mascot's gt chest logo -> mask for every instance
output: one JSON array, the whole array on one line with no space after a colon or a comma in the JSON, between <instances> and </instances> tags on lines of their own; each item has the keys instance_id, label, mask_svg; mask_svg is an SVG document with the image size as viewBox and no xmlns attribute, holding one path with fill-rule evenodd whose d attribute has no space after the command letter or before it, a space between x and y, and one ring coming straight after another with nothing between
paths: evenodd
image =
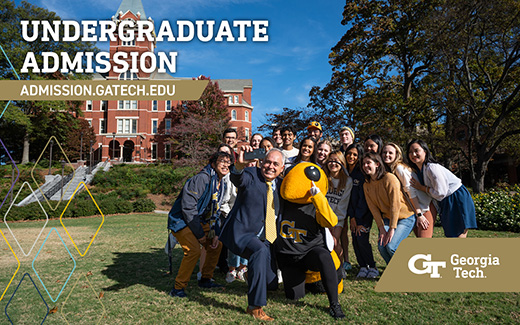
<instances>
[{"instance_id":1,"label":"mascot's gt chest logo","mask_svg":"<svg viewBox=\"0 0 520 325\"><path fill-rule=\"evenodd\" d=\"M302 236L306 236L307 234L307 230L303 229L294 228L296 222L292 221L284 220L281 223L280 236L282 236L282 238L293 238L295 243L302 243L301 235Z\"/></svg>"}]
</instances>

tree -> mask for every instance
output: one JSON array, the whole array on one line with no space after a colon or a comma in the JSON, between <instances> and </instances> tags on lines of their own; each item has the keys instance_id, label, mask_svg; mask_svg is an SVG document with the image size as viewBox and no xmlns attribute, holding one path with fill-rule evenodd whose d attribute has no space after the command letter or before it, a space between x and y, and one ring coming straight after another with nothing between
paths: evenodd
<instances>
[{"instance_id":1,"label":"tree","mask_svg":"<svg viewBox=\"0 0 520 325\"><path fill-rule=\"evenodd\" d=\"M423 1L406 0L384 1L359 0L346 3L342 24L348 25L349 29L331 52L330 57L333 73L331 80L323 89L315 87L311 90L310 106L316 108L320 114L333 114L340 118L346 115L360 133L375 132L402 144L413 137L422 137L432 146L433 151L444 156L446 162L453 162L454 149L464 155L469 169L474 191L483 192L484 177L488 163L503 142L520 132L518 128L519 117L520 5L516 0L476 1L453 0Z\"/></svg>"},{"instance_id":2,"label":"tree","mask_svg":"<svg viewBox=\"0 0 520 325\"><path fill-rule=\"evenodd\" d=\"M469 2L459 0L446 3L444 12L438 12L434 18L449 28L440 40L445 46L441 48L441 58L432 69L436 76L435 82L442 86L438 101L446 110L447 121L451 122L453 131L445 134L453 138L460 134L460 148L468 164L474 191L481 193L484 189L484 179L488 165L493 156L504 142L520 132L520 2L512 0L486 1L481 0ZM454 17L457 17L457 24L452 23Z\"/></svg>"},{"instance_id":3,"label":"tree","mask_svg":"<svg viewBox=\"0 0 520 325\"><path fill-rule=\"evenodd\" d=\"M401 142L416 130L418 123L427 125L432 124L438 119L438 112L430 106L429 89L422 81L433 61L435 52L429 46L430 35L424 32L424 26L437 1L411 1L361 0L347 2L344 9L342 24L350 27L328 56L334 71L331 80L324 88L314 87L311 91L310 106L319 110L319 115L334 115L339 123L344 120L352 127L365 134L374 132Z\"/></svg>"},{"instance_id":4,"label":"tree","mask_svg":"<svg viewBox=\"0 0 520 325\"><path fill-rule=\"evenodd\" d=\"M38 63L42 64L40 53L45 52L65 52L72 56L77 52L96 52L97 48L90 42L60 42L54 41L46 42L40 41L43 31L39 28L39 36L35 42L27 43L22 39L20 20L43 20L52 21L61 19L56 14L23 1L20 6L16 7L13 1L5 0L0 0L0 30L0 43L10 61L16 69L22 67L26 54L30 51L35 53ZM17 140L23 142L23 153L21 159L22 163L28 163L31 151L30 145L37 137L35 132L40 133L42 129L47 129L50 125L41 125L45 121L57 121L53 118L43 118L44 114L58 116L54 112L68 112L78 117L81 113L79 102L54 101L50 102L13 101L9 107L9 111L19 111L4 114L2 125L10 128L13 133L22 133ZM60 73L50 74L36 74L32 73L24 74L17 73L21 79L83 79L89 77L84 75L70 75L65 76ZM0 79L15 79L16 75L9 64L5 56L0 55ZM42 147L32 150L40 154ZM1 106L5 108L5 101ZM26 117L21 116L21 112Z\"/></svg>"},{"instance_id":5,"label":"tree","mask_svg":"<svg viewBox=\"0 0 520 325\"><path fill-rule=\"evenodd\" d=\"M222 141L222 133L228 126L229 118L224 94L220 89L217 82L214 83L210 80L199 100L193 101L185 101L178 104L175 110L172 110L172 129L174 130L171 138L174 145L174 150L183 163L199 165L206 163L210 155L215 152L217 147ZM210 79L203 76L199 79L206 80Z\"/></svg>"}]
</instances>

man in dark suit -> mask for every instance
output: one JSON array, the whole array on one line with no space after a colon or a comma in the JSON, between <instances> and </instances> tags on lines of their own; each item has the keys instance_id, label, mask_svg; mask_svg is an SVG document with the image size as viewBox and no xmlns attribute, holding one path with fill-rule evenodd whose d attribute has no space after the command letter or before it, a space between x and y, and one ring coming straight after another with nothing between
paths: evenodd
<instances>
[{"instance_id":1,"label":"man in dark suit","mask_svg":"<svg viewBox=\"0 0 520 325\"><path fill-rule=\"evenodd\" d=\"M252 151L251 146L241 146L237 162L231 168L230 179L238 190L237 199L221 231L220 240L234 253L248 259L248 304L247 313L260 320L269 321L274 319L265 314L262 308L267 302L267 289L277 289L277 282L275 258L271 256L272 244L276 238L276 217L280 210L280 202L279 189L281 185L281 179L277 177L283 172L285 159L283 152L278 149L272 149L261 162L260 167L245 167L251 160L244 160L244 152Z\"/></svg>"}]
</instances>

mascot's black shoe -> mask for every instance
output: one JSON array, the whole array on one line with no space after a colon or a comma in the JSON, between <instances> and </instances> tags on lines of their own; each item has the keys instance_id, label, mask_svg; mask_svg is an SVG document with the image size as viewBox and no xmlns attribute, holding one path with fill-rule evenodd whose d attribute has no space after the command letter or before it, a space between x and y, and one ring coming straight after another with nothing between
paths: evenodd
<instances>
[{"instance_id":1,"label":"mascot's black shoe","mask_svg":"<svg viewBox=\"0 0 520 325\"><path fill-rule=\"evenodd\" d=\"M341 307L339 303L331 303L329 311L331 316L336 319L343 319L345 318L345 314L343 312Z\"/></svg>"}]
</instances>

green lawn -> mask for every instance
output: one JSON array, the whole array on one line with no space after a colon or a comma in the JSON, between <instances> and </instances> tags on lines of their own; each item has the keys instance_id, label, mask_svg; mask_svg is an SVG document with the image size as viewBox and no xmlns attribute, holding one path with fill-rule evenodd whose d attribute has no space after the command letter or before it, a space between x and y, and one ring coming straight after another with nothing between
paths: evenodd
<instances>
[{"instance_id":1,"label":"green lawn","mask_svg":"<svg viewBox=\"0 0 520 325\"><path fill-rule=\"evenodd\" d=\"M24 256L4 224L0 226L21 262L21 266L0 304L3 311L24 274L28 272L53 312L47 316L46 322L52 324L92 324L99 320L102 324L140 324L184 323L197 324L254 322L244 311L247 305L246 288L245 283L235 282L220 290L207 291L197 288L195 273L187 290L188 299L172 299L168 294L174 279L168 272L168 260L163 248L167 237L166 227L166 215L152 214L106 216L104 224L86 255L82 258L57 220L51 220L29 256ZM520 293L376 293L374 289L376 282L367 280L358 281L354 279L357 269L345 281L345 291L339 296L348 322L361 323L482 323L487 322L520 323ZM57 301L52 302L33 270L31 263L52 227L56 227L77 264L74 272ZM269 295L266 311L280 323L327 323L333 320L327 313L328 303L325 295L309 295L297 302L287 301L280 290ZM56 233L52 232L35 262L35 267L54 299L58 295L74 265ZM7 312L15 324L38 323L45 317L46 308L27 275L8 307ZM65 220L65 224L82 254L101 221L100 217ZM32 222L9 223L26 254L44 222ZM16 268L16 263L3 239L0 244L0 288L2 292ZM519 237L519 234L489 231L470 231L470 237ZM177 246L174 252L174 275L182 255L181 249ZM384 264L374 245L374 252L381 270ZM225 283L223 274L215 273L215 281ZM1 323L8 323L7 316L2 312ZM436 229L435 237L441 237L440 229ZM355 258L351 259L356 269Z\"/></svg>"}]
</instances>

